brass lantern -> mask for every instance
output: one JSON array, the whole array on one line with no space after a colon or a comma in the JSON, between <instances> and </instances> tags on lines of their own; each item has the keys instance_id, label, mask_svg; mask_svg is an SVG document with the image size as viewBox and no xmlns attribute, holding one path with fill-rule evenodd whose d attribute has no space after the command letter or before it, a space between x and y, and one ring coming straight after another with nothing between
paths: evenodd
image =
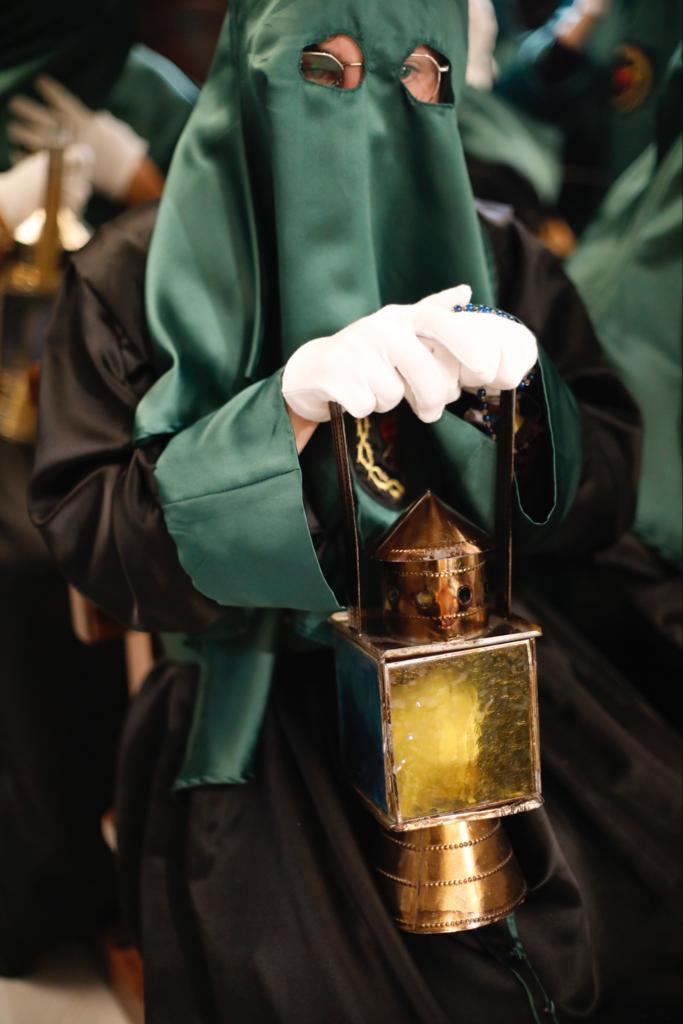
<instances>
[{"instance_id":1,"label":"brass lantern","mask_svg":"<svg viewBox=\"0 0 683 1024\"><path fill-rule=\"evenodd\" d=\"M44 208L37 210L18 227L9 242L10 249L0 266L0 436L16 442L31 442L35 436L37 421L35 370L40 359L43 342L62 275L63 253L77 250L89 240L90 232L62 201L63 149L56 144L49 152L49 163Z\"/></svg>"},{"instance_id":2,"label":"brass lantern","mask_svg":"<svg viewBox=\"0 0 683 1024\"><path fill-rule=\"evenodd\" d=\"M408 509L379 543L373 557L379 564L382 588L382 622L364 617L360 608L334 616L342 764L351 783L382 827L373 864L398 926L422 934L472 929L506 917L525 897L526 887L500 819L542 805L535 644L540 628L509 613L492 613L486 590L487 555L494 543L429 492Z\"/></svg>"}]
</instances>

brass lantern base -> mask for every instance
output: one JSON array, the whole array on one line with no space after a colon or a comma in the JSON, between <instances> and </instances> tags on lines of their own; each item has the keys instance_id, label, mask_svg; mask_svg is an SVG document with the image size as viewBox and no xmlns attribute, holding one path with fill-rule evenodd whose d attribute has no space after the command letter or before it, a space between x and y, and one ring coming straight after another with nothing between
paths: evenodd
<instances>
[{"instance_id":1,"label":"brass lantern base","mask_svg":"<svg viewBox=\"0 0 683 1024\"><path fill-rule=\"evenodd\" d=\"M386 900L399 929L418 934L449 933L479 928L505 918L524 900L527 888L509 841L499 819L461 819L451 823L399 833L379 827L375 858L375 868Z\"/></svg>"}]
</instances>

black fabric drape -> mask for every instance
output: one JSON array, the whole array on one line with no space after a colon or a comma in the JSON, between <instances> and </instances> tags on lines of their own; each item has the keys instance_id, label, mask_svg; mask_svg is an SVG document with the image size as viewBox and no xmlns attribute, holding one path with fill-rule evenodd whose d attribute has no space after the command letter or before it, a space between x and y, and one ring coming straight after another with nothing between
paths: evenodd
<instances>
[{"instance_id":1,"label":"black fabric drape","mask_svg":"<svg viewBox=\"0 0 683 1024\"><path fill-rule=\"evenodd\" d=\"M640 416L636 406L614 371L606 362L585 308L576 290L563 271L560 261L535 241L525 229L514 222L506 208L489 208L489 214L496 217L496 230L489 230L499 276L498 304L520 317L536 335L571 389L581 408L583 432L583 464L580 488L572 510L552 539L552 549L566 558L591 550L599 550L620 536L633 520L637 488L640 430Z\"/></svg>"},{"instance_id":2,"label":"black fabric drape","mask_svg":"<svg viewBox=\"0 0 683 1024\"><path fill-rule=\"evenodd\" d=\"M153 477L154 448L135 450L132 437L136 405L155 379L151 344L145 329L143 285L147 249L156 211L156 204L124 215L102 229L96 241L75 258L56 310L41 371L40 434L31 495L32 515L64 573L89 599L128 626L154 631L196 631L219 618L222 610L195 590L179 564L174 543L166 531Z\"/></svg>"},{"instance_id":3,"label":"black fabric drape","mask_svg":"<svg viewBox=\"0 0 683 1024\"><path fill-rule=\"evenodd\" d=\"M33 459L33 447L0 440L0 975L21 975L57 942L69 940L115 910L114 870L111 855L101 836L100 818L112 803L115 753L127 702L123 651L121 641L111 640L97 648L87 648L73 636L66 585L27 514L25 498Z\"/></svg>"},{"instance_id":4,"label":"black fabric drape","mask_svg":"<svg viewBox=\"0 0 683 1024\"><path fill-rule=\"evenodd\" d=\"M546 1020L544 992L555 1002L557 1020L623 1024L678 1020L677 835L677 748L665 726L595 651L559 622L551 621L540 655L546 808L506 823L530 887L530 895L516 917L528 966L502 925L459 936L402 936L394 929L375 889L368 865L373 825L340 779L336 758L333 668L326 655L282 664L262 742L255 780L241 787L210 787L173 795L171 789L190 726L195 683L191 673L168 665L159 668L129 720L121 758L119 825L127 902L134 905L142 888L141 943L145 958L149 1024L311 1022L374 1024L379 1022L509 1024L534 1021L528 997L518 975L528 984L538 1020Z\"/></svg>"}]
</instances>

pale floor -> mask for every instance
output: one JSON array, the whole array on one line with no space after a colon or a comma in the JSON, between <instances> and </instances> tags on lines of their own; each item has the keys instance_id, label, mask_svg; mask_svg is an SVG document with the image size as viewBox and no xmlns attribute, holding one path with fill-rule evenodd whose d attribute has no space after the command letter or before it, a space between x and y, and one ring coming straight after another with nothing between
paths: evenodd
<instances>
[{"instance_id":1,"label":"pale floor","mask_svg":"<svg viewBox=\"0 0 683 1024\"><path fill-rule=\"evenodd\" d=\"M29 977L18 980L0 978L0 1024L130 1024L104 982L93 959L85 950L74 948L53 955L41 964Z\"/></svg>"}]
</instances>

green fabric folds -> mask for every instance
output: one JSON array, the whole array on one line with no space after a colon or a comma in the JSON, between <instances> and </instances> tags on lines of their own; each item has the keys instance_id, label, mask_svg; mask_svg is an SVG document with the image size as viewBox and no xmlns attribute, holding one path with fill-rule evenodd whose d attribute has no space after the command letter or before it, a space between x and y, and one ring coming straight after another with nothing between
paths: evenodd
<instances>
[{"instance_id":1,"label":"green fabric folds","mask_svg":"<svg viewBox=\"0 0 683 1024\"><path fill-rule=\"evenodd\" d=\"M175 788L179 790L207 784L239 784L249 779L254 754L267 704L278 645L279 618L276 612L262 611L215 629L200 640L170 636L165 637L165 646L170 657L177 661L197 663L200 673L198 694L193 723L184 761Z\"/></svg>"},{"instance_id":2,"label":"green fabric folds","mask_svg":"<svg viewBox=\"0 0 683 1024\"><path fill-rule=\"evenodd\" d=\"M671 69L670 83L660 106L659 137L613 185L596 221L567 266L588 307L605 350L640 405L645 424L643 456L635 531L668 560L681 562L683 539L681 444L681 343L683 316L681 288L683 208L680 189L683 153L680 125L680 47Z\"/></svg>"},{"instance_id":3,"label":"green fabric folds","mask_svg":"<svg viewBox=\"0 0 683 1024\"><path fill-rule=\"evenodd\" d=\"M201 592L227 606L257 608L274 607L326 612L337 607L335 597L323 578L312 543L303 506L300 465L289 420L281 394L279 373L247 388L216 411L173 437L159 461L156 473L166 522L181 552L185 568Z\"/></svg>"},{"instance_id":4,"label":"green fabric folds","mask_svg":"<svg viewBox=\"0 0 683 1024\"><path fill-rule=\"evenodd\" d=\"M241 610L247 623L244 634L193 638L191 652L201 667L201 696L179 786L246 780L274 663L271 646L250 638L266 629L277 647L277 622L286 633L279 644L295 644L292 633L325 643L325 617L339 606L335 579L326 579L316 557L306 519L301 468L280 387L280 370L293 350L311 339L330 334L388 303L408 303L460 282L472 284L476 301L494 302L489 260L471 195L457 123L466 66L467 0L395 0L390 8L376 0L232 0L214 66L176 152L152 240L146 280L146 311L162 374L136 410L137 443L160 435L170 438L156 465L156 477L165 518L182 562L198 589L226 607L226 616ZM360 87L351 91L328 89L304 80L298 69L301 49L338 32L352 35L363 48L367 72ZM432 434L453 479L464 480L462 496L492 470L493 452L477 457L491 442L470 425L447 413ZM450 62L454 102L427 106L411 97L400 82L401 61L420 43L430 44ZM335 478L331 451L321 430L302 461L315 486ZM361 531L365 541L387 526L394 514L359 493ZM564 491L548 510L548 522L567 505Z\"/></svg>"}]
</instances>

